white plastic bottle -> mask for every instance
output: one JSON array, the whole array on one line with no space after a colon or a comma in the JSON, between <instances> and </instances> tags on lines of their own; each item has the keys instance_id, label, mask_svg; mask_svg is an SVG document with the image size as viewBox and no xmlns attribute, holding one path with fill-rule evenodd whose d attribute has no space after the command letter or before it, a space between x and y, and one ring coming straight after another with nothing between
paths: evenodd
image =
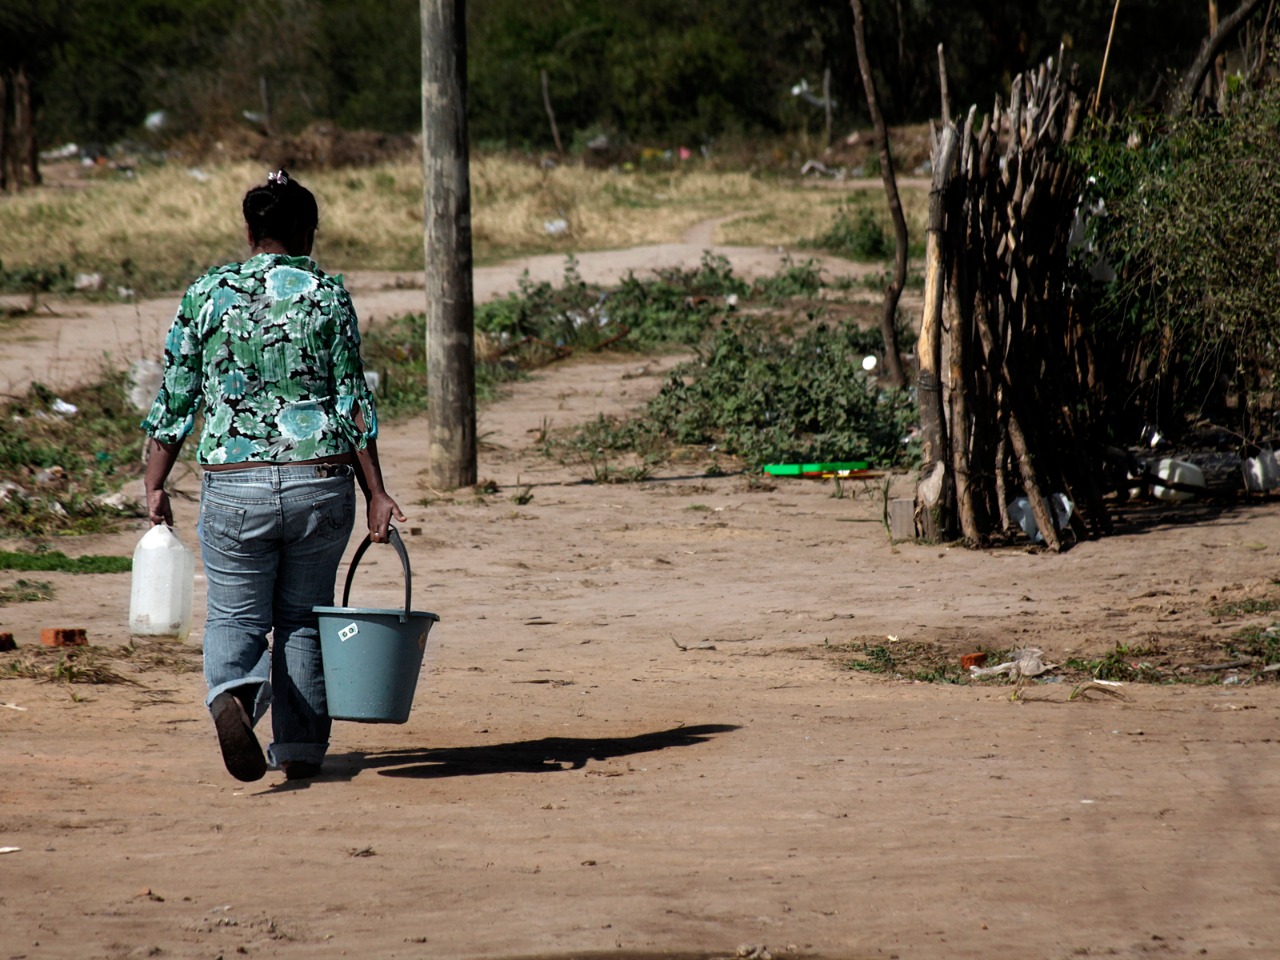
<instances>
[{"instance_id":1,"label":"white plastic bottle","mask_svg":"<svg viewBox=\"0 0 1280 960\"><path fill-rule=\"evenodd\" d=\"M133 556L131 595L129 623L131 633L136 636L167 638L185 641L192 626L195 559L192 552L166 524L151 526L138 543Z\"/></svg>"}]
</instances>

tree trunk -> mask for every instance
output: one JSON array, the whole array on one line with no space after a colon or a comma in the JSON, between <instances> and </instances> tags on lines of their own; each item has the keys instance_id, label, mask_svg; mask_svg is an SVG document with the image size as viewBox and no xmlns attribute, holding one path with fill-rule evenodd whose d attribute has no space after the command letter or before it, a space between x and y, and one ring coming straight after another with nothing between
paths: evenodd
<instances>
[{"instance_id":1,"label":"tree trunk","mask_svg":"<svg viewBox=\"0 0 1280 960\"><path fill-rule=\"evenodd\" d=\"M428 404L428 481L435 489L451 489L476 483L476 434L471 213L466 105L466 57L465 0L421 0L424 196L424 226Z\"/></svg>"},{"instance_id":2,"label":"tree trunk","mask_svg":"<svg viewBox=\"0 0 1280 960\"><path fill-rule=\"evenodd\" d=\"M563 150L549 91L549 80L547 71L543 68L540 72L543 102L549 121L552 135L558 157L563 157Z\"/></svg>"},{"instance_id":3,"label":"tree trunk","mask_svg":"<svg viewBox=\"0 0 1280 960\"><path fill-rule=\"evenodd\" d=\"M907 384L897 343L896 328L897 306L906 281L908 236L896 183L886 125L880 111L866 45L865 30L865 17L861 0L851 0L855 21L855 42L861 77L877 139L882 177L895 231L895 267L893 280L886 291L881 320L881 333L884 344L886 371L891 383L899 388Z\"/></svg>"},{"instance_id":4,"label":"tree trunk","mask_svg":"<svg viewBox=\"0 0 1280 960\"><path fill-rule=\"evenodd\" d=\"M29 185L38 185L40 180L31 96L30 83L24 67L19 66L13 78L13 130L12 165L14 185L19 190Z\"/></svg>"},{"instance_id":5,"label":"tree trunk","mask_svg":"<svg viewBox=\"0 0 1280 960\"><path fill-rule=\"evenodd\" d=\"M1170 113L1171 119L1177 119L1188 111L1198 90L1214 61L1228 42L1262 4L1263 0L1242 0L1240 7L1223 21L1205 42L1193 63L1179 84Z\"/></svg>"},{"instance_id":6,"label":"tree trunk","mask_svg":"<svg viewBox=\"0 0 1280 960\"><path fill-rule=\"evenodd\" d=\"M6 71L0 70L0 192L8 191L10 184L10 168L9 161L10 139L10 86Z\"/></svg>"}]
</instances>

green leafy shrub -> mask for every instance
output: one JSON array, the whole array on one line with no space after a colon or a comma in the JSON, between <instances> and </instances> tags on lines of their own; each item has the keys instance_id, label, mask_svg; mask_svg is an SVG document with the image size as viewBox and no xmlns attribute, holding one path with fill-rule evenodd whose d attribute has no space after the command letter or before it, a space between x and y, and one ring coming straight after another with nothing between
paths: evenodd
<instances>
[{"instance_id":1,"label":"green leafy shrub","mask_svg":"<svg viewBox=\"0 0 1280 960\"><path fill-rule=\"evenodd\" d=\"M866 205L853 208L842 206L832 224L822 233L806 241L804 245L820 249L858 261L878 261L890 258L894 253L894 243L884 229L879 218Z\"/></svg>"},{"instance_id":2,"label":"green leafy shrub","mask_svg":"<svg viewBox=\"0 0 1280 960\"><path fill-rule=\"evenodd\" d=\"M1271 238L1280 235L1280 155L1274 147L1280 128L1280 83L1230 101L1221 116L1186 118L1166 127L1140 122L1099 128L1076 149L1090 171L1088 235L1093 245L1077 251L1088 268L1101 258L1114 267L1115 279L1097 284L1081 270L1080 299L1093 302L1091 321L1097 342L1116 345L1098 358L1103 382L1119 385L1109 393L1106 420L1133 436L1144 421L1175 437L1187 423L1204 415L1233 426L1247 443L1261 441L1275 430L1271 415L1280 407L1273 376L1280 363L1280 267Z\"/></svg>"},{"instance_id":3,"label":"green leafy shrub","mask_svg":"<svg viewBox=\"0 0 1280 960\"><path fill-rule=\"evenodd\" d=\"M662 390L639 416L625 419L601 417L553 447L553 452L581 455L630 452L652 465L672 446L707 446L757 465L769 462L866 459L885 467L909 463L919 452L903 441L918 414L907 392L881 389L861 368L861 358L879 343L878 334L848 325L835 328L820 324L796 339L781 338L758 324L742 322L718 330L700 351L700 360L676 367Z\"/></svg>"}]
</instances>

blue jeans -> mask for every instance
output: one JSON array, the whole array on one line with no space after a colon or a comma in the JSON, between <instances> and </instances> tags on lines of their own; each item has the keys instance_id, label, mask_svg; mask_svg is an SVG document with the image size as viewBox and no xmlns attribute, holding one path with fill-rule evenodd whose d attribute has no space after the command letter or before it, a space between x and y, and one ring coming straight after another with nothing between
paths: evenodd
<instances>
[{"instance_id":1,"label":"blue jeans","mask_svg":"<svg viewBox=\"0 0 1280 960\"><path fill-rule=\"evenodd\" d=\"M320 764L327 750L331 723L327 710L319 635L313 606L333 606L336 573L354 524L355 498L351 467L338 467L337 476L324 476L313 466L268 466L204 473L199 530L207 588L207 619L203 642L208 706L219 693L232 690L251 704L254 723L271 707L273 741L266 756L275 766L292 760Z\"/></svg>"}]
</instances>

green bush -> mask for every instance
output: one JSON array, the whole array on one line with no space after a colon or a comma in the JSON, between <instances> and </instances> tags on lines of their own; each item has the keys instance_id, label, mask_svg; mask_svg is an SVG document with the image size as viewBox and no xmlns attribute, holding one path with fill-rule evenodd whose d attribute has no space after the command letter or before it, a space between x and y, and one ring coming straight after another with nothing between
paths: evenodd
<instances>
[{"instance_id":1,"label":"green bush","mask_svg":"<svg viewBox=\"0 0 1280 960\"><path fill-rule=\"evenodd\" d=\"M894 243L883 228L879 219L870 209L864 206L853 209L847 206L842 206L834 222L822 233L806 241L805 246L821 249L840 256L859 261L880 261L894 256Z\"/></svg>"},{"instance_id":2,"label":"green bush","mask_svg":"<svg viewBox=\"0 0 1280 960\"><path fill-rule=\"evenodd\" d=\"M1079 289L1095 301L1091 315L1096 341L1116 345L1099 356L1099 364L1111 365L1107 381L1131 379L1108 399L1113 408L1107 418L1134 434L1139 417L1175 437L1188 422L1206 415L1229 424L1248 442L1261 442L1275 429L1272 415L1279 407L1272 378L1280 362L1280 266L1271 237L1280 236L1280 156L1274 147L1280 130L1280 83L1232 101L1221 116L1188 118L1168 127L1137 123L1098 128L1078 149L1091 174L1089 234L1094 249L1082 248L1085 268L1100 256L1115 268L1116 280L1097 287L1083 277Z\"/></svg>"}]
</instances>

